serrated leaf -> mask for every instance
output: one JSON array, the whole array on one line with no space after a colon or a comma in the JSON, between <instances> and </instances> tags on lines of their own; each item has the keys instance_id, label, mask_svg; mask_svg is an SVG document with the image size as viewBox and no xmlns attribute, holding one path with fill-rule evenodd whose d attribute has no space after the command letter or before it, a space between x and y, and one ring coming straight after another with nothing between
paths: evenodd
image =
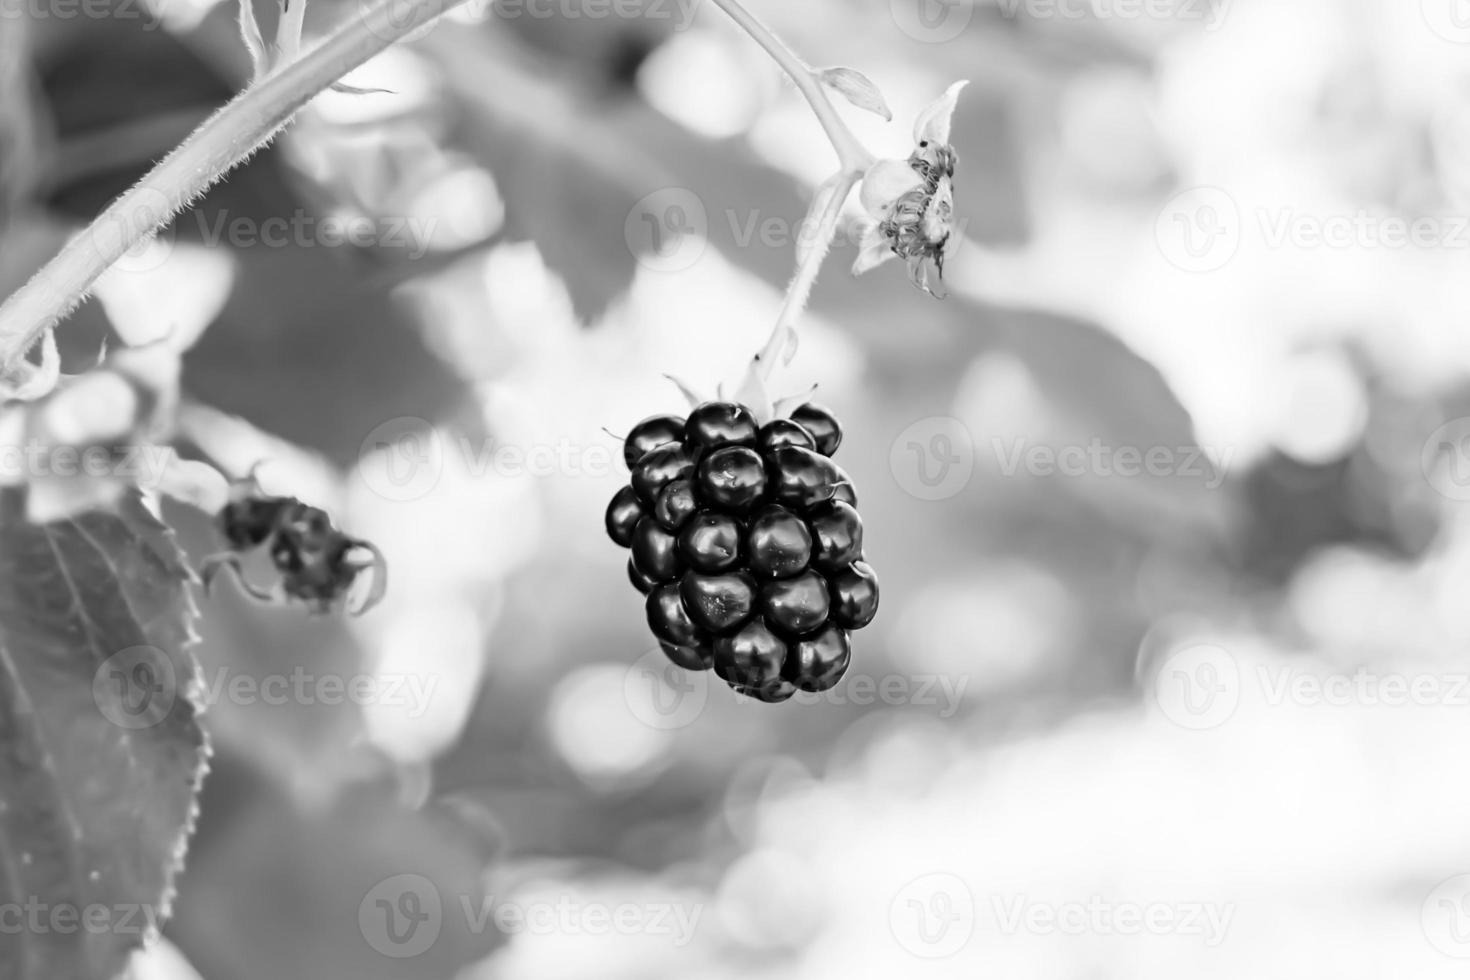
<instances>
[{"instance_id":1,"label":"serrated leaf","mask_svg":"<svg viewBox=\"0 0 1470 980\"><path fill-rule=\"evenodd\" d=\"M193 819L209 749L192 698L199 672L190 649L196 613L187 586L192 577L170 532L147 511L136 493L128 493L112 512L96 511L45 526L13 521L0 525L0 904L36 912L0 944L0 975L10 980L110 980L124 969L131 951L150 939L167 914ZM79 927L94 916L99 928Z\"/></svg>"},{"instance_id":2,"label":"serrated leaf","mask_svg":"<svg viewBox=\"0 0 1470 980\"><path fill-rule=\"evenodd\" d=\"M874 113L889 121L893 119L893 114L878 86L862 73L854 69L843 67L834 67L822 70L819 75L822 82L842 95L854 106Z\"/></svg>"}]
</instances>

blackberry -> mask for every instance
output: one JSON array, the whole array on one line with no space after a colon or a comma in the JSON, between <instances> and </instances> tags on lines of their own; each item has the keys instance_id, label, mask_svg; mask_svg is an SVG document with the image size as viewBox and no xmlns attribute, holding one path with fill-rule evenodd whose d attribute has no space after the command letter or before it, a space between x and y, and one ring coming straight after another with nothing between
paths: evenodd
<instances>
[{"instance_id":1,"label":"blackberry","mask_svg":"<svg viewBox=\"0 0 1470 980\"><path fill-rule=\"evenodd\" d=\"M631 480L611 500L604 518L608 536L630 551L628 579L645 598L648 625L671 662L690 670L712 670L739 693L770 704L785 701L798 692L825 692L840 681L851 660L850 632L870 625L878 610L878 579L864 559L863 527L851 478L830 458L841 445L844 430L830 411L808 403L786 418L760 423L746 406L717 400L700 405L685 418L660 414L637 424L623 443Z\"/></svg>"}]
</instances>

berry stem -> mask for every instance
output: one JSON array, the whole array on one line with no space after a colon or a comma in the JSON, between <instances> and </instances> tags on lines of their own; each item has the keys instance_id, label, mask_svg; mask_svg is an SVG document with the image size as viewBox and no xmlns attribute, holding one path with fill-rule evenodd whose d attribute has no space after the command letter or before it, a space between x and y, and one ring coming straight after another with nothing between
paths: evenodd
<instances>
[{"instance_id":1,"label":"berry stem","mask_svg":"<svg viewBox=\"0 0 1470 980\"><path fill-rule=\"evenodd\" d=\"M763 379L769 380L783 352L787 352L786 363L794 352L792 341L797 321L805 309L823 263L832 245L840 212L862 174L844 171L833 176L816 194L803 227L805 232L814 232L814 237L798 249L798 264L776 324L766 343L755 356L754 361Z\"/></svg>"},{"instance_id":2,"label":"berry stem","mask_svg":"<svg viewBox=\"0 0 1470 980\"><path fill-rule=\"evenodd\" d=\"M752 371L767 382L785 351L787 362L794 354L795 325L807 304L826 255L830 250L841 211L852 190L877 159L862 145L838 113L819 76L738 0L713 0L722 9L763 48L791 78L810 105L839 158L839 170L817 190L802 231L816 233L812 239L798 242L797 265L776 324L767 342L752 360Z\"/></svg>"},{"instance_id":3,"label":"berry stem","mask_svg":"<svg viewBox=\"0 0 1470 980\"><path fill-rule=\"evenodd\" d=\"M47 331L55 327L84 301L99 277L133 247L167 225L176 215L281 132L304 105L357 66L465 0L380 0L341 26L316 47L249 86L207 120L141 180L109 205L85 231L71 239L38 273L0 305L0 370L10 370Z\"/></svg>"},{"instance_id":4,"label":"berry stem","mask_svg":"<svg viewBox=\"0 0 1470 980\"><path fill-rule=\"evenodd\" d=\"M854 135L834 107L817 73L808 66L767 27L744 7L740 0L713 0L717 5L761 46L791 78L811 106L834 148L844 171L866 172L875 158Z\"/></svg>"}]
</instances>

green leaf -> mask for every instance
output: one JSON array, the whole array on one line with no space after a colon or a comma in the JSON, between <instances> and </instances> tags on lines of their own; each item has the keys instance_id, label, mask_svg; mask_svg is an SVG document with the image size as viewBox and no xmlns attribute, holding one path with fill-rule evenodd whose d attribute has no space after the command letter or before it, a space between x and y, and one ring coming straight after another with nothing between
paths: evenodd
<instances>
[{"instance_id":1,"label":"green leaf","mask_svg":"<svg viewBox=\"0 0 1470 980\"><path fill-rule=\"evenodd\" d=\"M199 672L191 651L196 612L186 586L193 578L170 532L130 493L110 512L97 511L43 526L13 521L0 525L0 906L26 912L20 930L0 940L0 975L10 980L103 980L121 973L132 950L152 938L167 915L191 826L209 749L192 698Z\"/></svg>"}]
</instances>

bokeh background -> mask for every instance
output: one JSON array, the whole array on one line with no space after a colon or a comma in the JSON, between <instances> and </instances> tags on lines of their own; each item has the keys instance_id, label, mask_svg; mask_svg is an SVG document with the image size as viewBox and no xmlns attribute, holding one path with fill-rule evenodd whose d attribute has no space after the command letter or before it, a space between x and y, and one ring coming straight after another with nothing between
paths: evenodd
<instances>
[{"instance_id":1,"label":"bokeh background","mask_svg":"<svg viewBox=\"0 0 1470 980\"><path fill-rule=\"evenodd\" d=\"M201 646L216 755L173 922L136 968L139 979L600 978L1443 978L1464 976L1470 943L1470 13L1455 0L748 0L812 64L859 67L886 91L895 122L851 110L851 124L876 152L906 155L913 116L957 78L971 79L953 123L963 235L941 303L911 288L897 264L853 280L850 232L831 255L781 393L815 385L849 430L839 458L857 483L884 606L840 688L771 708L663 667L601 516L621 480L617 432L683 403L666 372L704 391L733 380L774 323L808 196L835 161L808 109L764 54L708 2L477 1L347 79L381 94L320 96L285 136L119 268L61 333L69 371L85 370L106 340L191 335L180 443L239 476L259 461L266 488L318 501L388 554L393 585L381 608L350 622L249 603L228 587L205 604ZM231 4L197 0L31 1L0 17L0 289L16 283L248 78ZM196 558L219 547L206 515L169 511ZM318 35L357 9L316 0L307 29Z\"/></svg>"}]
</instances>

